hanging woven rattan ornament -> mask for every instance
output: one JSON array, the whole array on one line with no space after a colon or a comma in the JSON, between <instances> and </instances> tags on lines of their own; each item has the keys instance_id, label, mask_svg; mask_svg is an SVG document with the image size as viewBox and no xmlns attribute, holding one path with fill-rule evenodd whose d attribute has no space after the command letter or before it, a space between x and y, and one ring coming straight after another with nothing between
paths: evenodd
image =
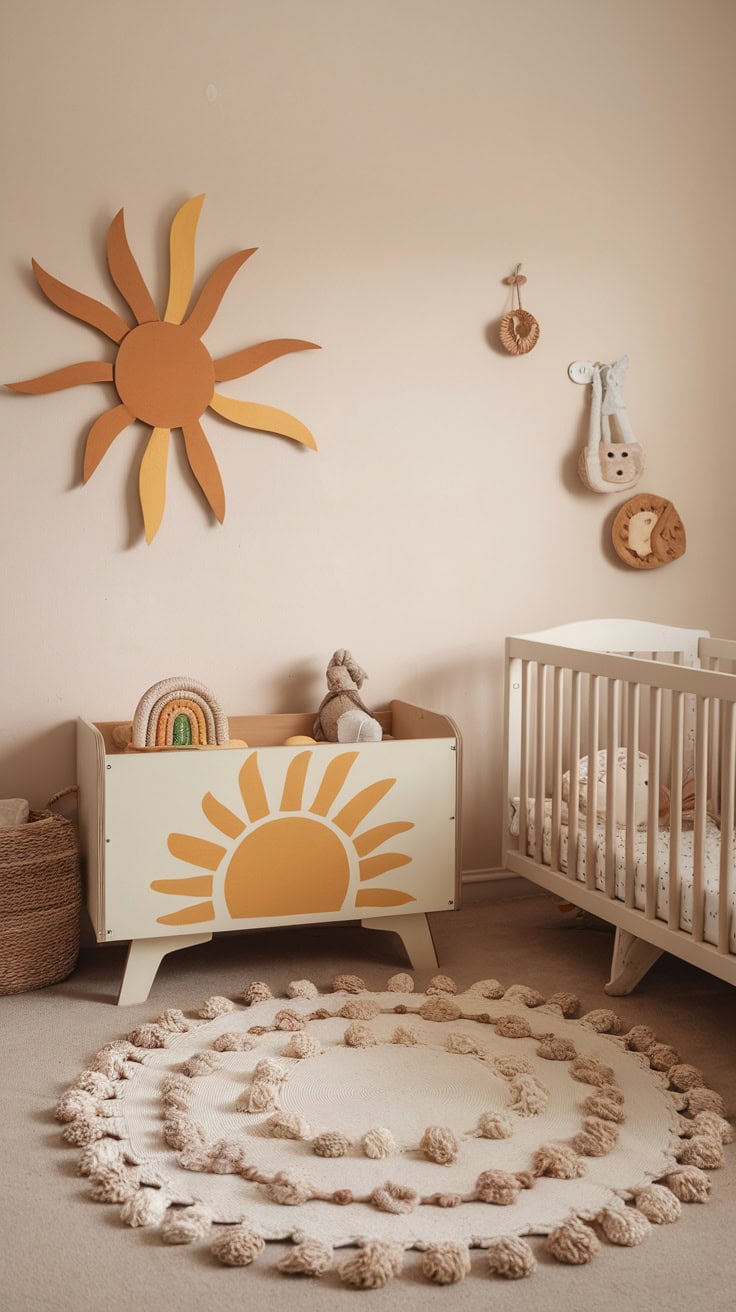
<instances>
[{"instance_id":1,"label":"hanging woven rattan ornament","mask_svg":"<svg viewBox=\"0 0 736 1312\"><path fill-rule=\"evenodd\" d=\"M521 304L520 287L527 282L527 278L520 273L521 265L517 265L515 271L502 281L512 288L512 309L502 317L500 324L500 340L505 349L510 353L516 355L525 354L532 350L539 338L540 329L537 320L527 311L523 309ZM517 305L514 309L514 292L516 297Z\"/></svg>"}]
</instances>

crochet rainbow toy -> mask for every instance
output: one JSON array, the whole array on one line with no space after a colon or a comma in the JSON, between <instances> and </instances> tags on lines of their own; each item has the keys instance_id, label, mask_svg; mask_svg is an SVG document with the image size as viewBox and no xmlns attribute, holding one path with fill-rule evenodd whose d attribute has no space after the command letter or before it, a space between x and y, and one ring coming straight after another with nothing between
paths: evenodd
<instances>
[{"instance_id":1,"label":"crochet rainbow toy","mask_svg":"<svg viewBox=\"0 0 736 1312\"><path fill-rule=\"evenodd\" d=\"M151 686L139 701L133 720L131 746L137 750L185 747L225 746L230 742L228 721L215 697L205 685L189 677L177 676L157 682Z\"/></svg>"}]
</instances>

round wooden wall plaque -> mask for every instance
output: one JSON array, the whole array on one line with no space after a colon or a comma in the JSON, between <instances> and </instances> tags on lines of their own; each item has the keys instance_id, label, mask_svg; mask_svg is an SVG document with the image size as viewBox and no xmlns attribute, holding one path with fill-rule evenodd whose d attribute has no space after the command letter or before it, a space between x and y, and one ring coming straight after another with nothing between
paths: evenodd
<instances>
[{"instance_id":1,"label":"round wooden wall plaque","mask_svg":"<svg viewBox=\"0 0 736 1312\"><path fill-rule=\"evenodd\" d=\"M612 525L612 542L617 555L627 564L636 569L652 569L668 564L682 556L686 549L686 537L684 525L673 503L666 499L650 493L641 493L629 499L620 507Z\"/></svg>"}]
</instances>

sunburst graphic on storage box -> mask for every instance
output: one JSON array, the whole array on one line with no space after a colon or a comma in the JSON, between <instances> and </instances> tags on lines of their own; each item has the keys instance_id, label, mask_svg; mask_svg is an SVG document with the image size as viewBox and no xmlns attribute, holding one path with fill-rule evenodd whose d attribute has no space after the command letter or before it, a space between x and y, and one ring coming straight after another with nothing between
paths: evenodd
<instances>
[{"instance_id":1,"label":"sunburst graphic on storage box","mask_svg":"<svg viewBox=\"0 0 736 1312\"><path fill-rule=\"evenodd\" d=\"M154 892L198 899L157 919L165 925L200 924L215 920L222 905L232 919L326 913L356 908L401 906L416 900L411 892L377 882L413 861L409 855L395 851L377 851L394 837L414 827L412 821L400 820L360 829L397 780L390 778L376 780L343 801L340 796L359 753L349 751L329 759L311 804L305 802L307 772L314 753L308 750L293 757L286 772L280 799L275 807L268 798L259 767L257 751L249 755L242 767L238 779L244 814L238 814L209 792L202 799L203 814L219 835L218 842L191 834L170 833L167 846L174 857L202 872L195 875L155 879L150 885Z\"/></svg>"}]
</instances>

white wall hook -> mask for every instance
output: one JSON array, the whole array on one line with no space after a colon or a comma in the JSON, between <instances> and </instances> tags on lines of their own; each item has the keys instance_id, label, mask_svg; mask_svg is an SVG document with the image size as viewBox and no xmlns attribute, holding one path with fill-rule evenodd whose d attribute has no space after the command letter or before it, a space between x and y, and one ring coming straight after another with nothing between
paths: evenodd
<instances>
[{"instance_id":1,"label":"white wall hook","mask_svg":"<svg viewBox=\"0 0 736 1312\"><path fill-rule=\"evenodd\" d=\"M580 361L577 361L570 364L568 368L568 375L573 382L580 384L586 384L592 382L594 367L592 363Z\"/></svg>"}]
</instances>

